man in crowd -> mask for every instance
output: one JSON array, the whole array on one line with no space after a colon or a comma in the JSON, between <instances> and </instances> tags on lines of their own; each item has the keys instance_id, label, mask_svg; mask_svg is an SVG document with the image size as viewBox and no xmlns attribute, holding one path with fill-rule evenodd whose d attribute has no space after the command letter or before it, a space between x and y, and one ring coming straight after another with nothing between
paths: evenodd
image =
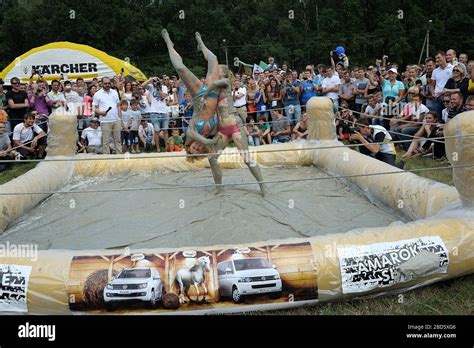
<instances>
[{"instance_id":1,"label":"man in crowd","mask_svg":"<svg viewBox=\"0 0 474 348\"><path fill-rule=\"evenodd\" d=\"M108 77L103 77L102 82L103 88L96 92L93 98L93 103L95 110L95 114L100 116L102 134L103 154L110 154L110 147L109 143L111 134L113 135L116 153L120 154L122 153L120 131L121 133L121 126L120 101L119 96L116 90L111 89L111 79Z\"/></svg>"},{"instance_id":2,"label":"man in crowd","mask_svg":"<svg viewBox=\"0 0 474 348\"><path fill-rule=\"evenodd\" d=\"M446 55L443 51L439 51L435 57L438 68L434 69L432 73L431 79L435 85L434 88L431 88L433 97L434 97L433 104L433 109L430 109L430 111L435 111L438 115L442 115L443 106L442 99L444 86L448 80L452 75L453 65L447 62Z\"/></svg>"},{"instance_id":3,"label":"man in crowd","mask_svg":"<svg viewBox=\"0 0 474 348\"><path fill-rule=\"evenodd\" d=\"M361 112L362 108L362 106L366 103L365 94L367 88L370 82L368 78L365 77L365 72L364 68L356 68L355 71L356 80L355 83L356 91L355 89L356 94L355 103L355 111L360 112Z\"/></svg>"},{"instance_id":4,"label":"man in crowd","mask_svg":"<svg viewBox=\"0 0 474 348\"><path fill-rule=\"evenodd\" d=\"M25 114L23 123L20 123L15 126L13 133L13 140L14 146L17 150L24 158L31 159L36 157L41 158L45 158L46 140L46 134L39 126L35 124L35 114L30 112Z\"/></svg>"},{"instance_id":5,"label":"man in crowd","mask_svg":"<svg viewBox=\"0 0 474 348\"><path fill-rule=\"evenodd\" d=\"M166 100L169 91L167 86L159 82L159 78L155 77L146 81L143 85L146 90L145 95L149 104L150 120L153 126L156 147L158 152L160 152L160 133L162 130L165 147L168 139L169 118L168 109L166 102ZM163 78L169 81L168 76Z\"/></svg>"},{"instance_id":6,"label":"man in crowd","mask_svg":"<svg viewBox=\"0 0 474 348\"><path fill-rule=\"evenodd\" d=\"M53 80L51 83L51 90L48 94L48 96L52 101L52 112L53 112L57 109L66 105L66 103L64 95L60 90L60 82L57 80Z\"/></svg>"},{"instance_id":7,"label":"man in crowd","mask_svg":"<svg viewBox=\"0 0 474 348\"><path fill-rule=\"evenodd\" d=\"M272 143L285 143L290 141L291 131L289 120L286 116L283 116L278 110L274 109L271 112L273 122L271 128L272 129L270 134L273 139Z\"/></svg>"},{"instance_id":8,"label":"man in crowd","mask_svg":"<svg viewBox=\"0 0 474 348\"><path fill-rule=\"evenodd\" d=\"M468 60L468 55L465 53L461 53L459 56L459 62L464 64L467 67L469 59Z\"/></svg>"},{"instance_id":9,"label":"man in crowd","mask_svg":"<svg viewBox=\"0 0 474 348\"><path fill-rule=\"evenodd\" d=\"M49 115L49 108L52 108L53 102L47 94L47 90L43 86L43 84L35 83L37 84L33 84L31 93L29 93L28 98L30 107L40 115Z\"/></svg>"},{"instance_id":10,"label":"man in crowd","mask_svg":"<svg viewBox=\"0 0 474 348\"><path fill-rule=\"evenodd\" d=\"M451 104L449 109L448 107L448 118L449 120L453 118L457 115L461 113L466 111L463 104L463 97L461 92L455 92L450 94L450 100Z\"/></svg>"},{"instance_id":11,"label":"man in crowd","mask_svg":"<svg viewBox=\"0 0 474 348\"><path fill-rule=\"evenodd\" d=\"M301 116L301 110L300 97L302 90L302 83L298 79L298 74L296 70L295 70L290 73L289 72L284 82L281 87L281 93L284 106L285 110L285 115L290 121L293 126L300 120Z\"/></svg>"},{"instance_id":12,"label":"man in crowd","mask_svg":"<svg viewBox=\"0 0 474 348\"><path fill-rule=\"evenodd\" d=\"M313 73L311 69L307 69L304 73L302 88L301 100L301 104L305 109L306 104L310 98L317 95L316 89L317 85L314 84L313 77Z\"/></svg>"},{"instance_id":13,"label":"man in crowd","mask_svg":"<svg viewBox=\"0 0 474 348\"><path fill-rule=\"evenodd\" d=\"M466 100L465 107L466 111L470 111L474 110L474 95L470 95Z\"/></svg>"},{"instance_id":14,"label":"man in crowd","mask_svg":"<svg viewBox=\"0 0 474 348\"><path fill-rule=\"evenodd\" d=\"M241 117L242 120L246 120L247 116L246 100L247 96L247 91L245 87L240 85L242 84L237 79L234 81L233 88L234 88L232 92L233 98L233 105L236 110L237 114Z\"/></svg>"},{"instance_id":15,"label":"man in crowd","mask_svg":"<svg viewBox=\"0 0 474 348\"><path fill-rule=\"evenodd\" d=\"M102 137L102 131L99 125L99 118L93 116L90 121L90 126L86 128L82 131L81 137L81 141L82 145L86 148L87 152L88 153L103 154Z\"/></svg>"},{"instance_id":16,"label":"man in crowd","mask_svg":"<svg viewBox=\"0 0 474 348\"><path fill-rule=\"evenodd\" d=\"M15 157L19 154L12 149L10 137L6 131L6 123L0 123L0 161L11 160L16 158ZM12 163L10 162L2 163L0 162L0 172L4 171L10 167Z\"/></svg>"},{"instance_id":17,"label":"man in crowd","mask_svg":"<svg viewBox=\"0 0 474 348\"><path fill-rule=\"evenodd\" d=\"M322 82L321 88L322 87L321 91L323 95L329 98L333 101L333 108L334 112L337 112L339 108L338 102L340 85L341 83L339 77L335 75L331 67L325 67L322 72L327 76Z\"/></svg>"},{"instance_id":18,"label":"man in crowd","mask_svg":"<svg viewBox=\"0 0 474 348\"><path fill-rule=\"evenodd\" d=\"M448 64L452 64L453 66L457 64L457 55L455 50L454 49L450 49L446 51L446 61Z\"/></svg>"},{"instance_id":19,"label":"man in crowd","mask_svg":"<svg viewBox=\"0 0 474 348\"><path fill-rule=\"evenodd\" d=\"M64 98L66 102L68 112L72 113L74 116L78 116L82 115L82 110L81 112L82 104L83 104L80 97L78 93L73 90L72 89L72 85L71 81L65 81L64 84Z\"/></svg>"},{"instance_id":20,"label":"man in crowd","mask_svg":"<svg viewBox=\"0 0 474 348\"><path fill-rule=\"evenodd\" d=\"M357 123L360 128L360 132L355 132L351 135L350 140L358 142L362 144L359 148L360 152L366 155L374 157L379 160L394 166L396 166L396 153L395 148L392 142L392 138L388 131L384 127L377 125L370 125L370 121L366 118L360 118Z\"/></svg>"},{"instance_id":21,"label":"man in crowd","mask_svg":"<svg viewBox=\"0 0 474 348\"><path fill-rule=\"evenodd\" d=\"M356 87L354 83L352 82L351 77L349 71L345 70L342 75L343 79L343 83L341 85L339 93L339 98L347 102L349 109L353 110L355 106L354 104L356 91Z\"/></svg>"},{"instance_id":22,"label":"man in crowd","mask_svg":"<svg viewBox=\"0 0 474 348\"><path fill-rule=\"evenodd\" d=\"M20 89L20 80L14 76L11 81L12 90L6 93L6 99L8 104L9 110L9 117L10 121L11 129L14 129L16 125L20 124L23 120L29 106L28 96L26 92Z\"/></svg>"}]
</instances>

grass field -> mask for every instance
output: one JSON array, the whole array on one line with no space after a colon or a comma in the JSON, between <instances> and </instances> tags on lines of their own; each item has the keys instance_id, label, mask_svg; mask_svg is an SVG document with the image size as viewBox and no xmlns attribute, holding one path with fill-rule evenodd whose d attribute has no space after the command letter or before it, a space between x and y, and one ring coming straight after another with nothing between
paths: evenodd
<instances>
[{"instance_id":1,"label":"grass field","mask_svg":"<svg viewBox=\"0 0 474 348\"><path fill-rule=\"evenodd\" d=\"M337 302L321 304L316 306L267 312L263 314L284 315L387 315L459 315L474 314L474 275L472 275L435 284L399 295L365 300L356 300L349 302ZM36 163L15 164L10 170L0 174L0 185L22 174L35 167ZM434 168L447 166L448 162L438 162L423 157L406 161L405 169ZM452 185L452 174L450 169L434 170L419 172L418 175ZM260 314L258 311L252 314Z\"/></svg>"}]
</instances>

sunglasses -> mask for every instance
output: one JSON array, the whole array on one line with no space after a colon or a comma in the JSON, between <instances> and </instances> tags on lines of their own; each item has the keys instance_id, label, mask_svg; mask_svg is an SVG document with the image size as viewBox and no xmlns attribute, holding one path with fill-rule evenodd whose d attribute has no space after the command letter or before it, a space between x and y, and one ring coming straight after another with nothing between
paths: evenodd
<instances>
[{"instance_id":1,"label":"sunglasses","mask_svg":"<svg viewBox=\"0 0 474 348\"><path fill-rule=\"evenodd\" d=\"M443 102L444 104L449 103L450 103L450 100L444 100Z\"/></svg>"},{"instance_id":2,"label":"sunglasses","mask_svg":"<svg viewBox=\"0 0 474 348\"><path fill-rule=\"evenodd\" d=\"M16 82L13 82L10 84L14 85L18 85L20 83Z\"/></svg>"},{"instance_id":3,"label":"sunglasses","mask_svg":"<svg viewBox=\"0 0 474 348\"><path fill-rule=\"evenodd\" d=\"M453 69L453 72L459 72L461 71L457 69Z\"/></svg>"}]
</instances>

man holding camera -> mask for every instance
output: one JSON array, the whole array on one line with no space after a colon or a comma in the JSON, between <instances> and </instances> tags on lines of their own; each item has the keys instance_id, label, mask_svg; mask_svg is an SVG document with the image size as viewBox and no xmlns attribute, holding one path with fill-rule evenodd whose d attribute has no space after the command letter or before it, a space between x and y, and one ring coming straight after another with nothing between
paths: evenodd
<instances>
[{"instance_id":1,"label":"man holding camera","mask_svg":"<svg viewBox=\"0 0 474 348\"><path fill-rule=\"evenodd\" d=\"M149 105L149 118L154 130L154 142L159 153L160 151L160 132L162 132L165 143L166 144L168 137L169 120L168 107L166 102L169 92L168 87L164 84L162 84L160 78L156 77L153 77L144 82L142 86L146 89L145 96ZM163 75L163 79L165 79L165 75Z\"/></svg>"},{"instance_id":2,"label":"man holding camera","mask_svg":"<svg viewBox=\"0 0 474 348\"><path fill-rule=\"evenodd\" d=\"M396 166L396 151L392 142L392 138L388 131L384 127L377 125L370 125L368 118L360 118L357 123L360 128L351 129L351 133L350 140L357 143L364 145L359 147L359 152L369 156L375 157L377 159L393 166Z\"/></svg>"},{"instance_id":3,"label":"man holding camera","mask_svg":"<svg viewBox=\"0 0 474 348\"><path fill-rule=\"evenodd\" d=\"M298 74L296 70L286 75L285 80L281 87L281 93L285 110L285 115L290 121L293 126L300 121L301 115L301 111L300 96L303 90L303 85L298 79Z\"/></svg>"},{"instance_id":4,"label":"man holding camera","mask_svg":"<svg viewBox=\"0 0 474 348\"><path fill-rule=\"evenodd\" d=\"M32 88L32 92L28 95L29 103L30 107L40 115L49 115L49 108L52 107L52 101L47 94L47 91L39 86L39 84L35 83Z\"/></svg>"}]
</instances>

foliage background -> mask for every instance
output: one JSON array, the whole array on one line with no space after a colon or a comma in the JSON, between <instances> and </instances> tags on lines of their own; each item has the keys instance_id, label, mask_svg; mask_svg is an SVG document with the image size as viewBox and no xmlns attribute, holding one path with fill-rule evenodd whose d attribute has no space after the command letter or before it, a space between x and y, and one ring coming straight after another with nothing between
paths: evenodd
<instances>
[{"instance_id":1,"label":"foliage background","mask_svg":"<svg viewBox=\"0 0 474 348\"><path fill-rule=\"evenodd\" d=\"M261 0L220 1L216 0L64 0L0 0L0 70L16 57L32 48L55 41L67 41L89 45L122 59L127 57L147 74L174 73L169 61L165 46L160 34L162 28L168 29L177 49L182 55L186 64L197 74L204 74L205 66L202 55L197 52L194 32L199 31L208 47L218 55L219 61L225 62L225 45L228 51L229 64L233 64L235 56L248 63L263 61L270 55L274 56L278 65L287 60L292 68L302 68L308 63L329 63L329 51L339 45L346 47L352 66L373 64L375 59L387 54L390 61L402 64L417 63L428 27L430 27L430 52L452 48L474 57L474 37L470 31L474 26L474 0L411 0L395 0L391 1L375 0L283 0L279 1ZM403 10L403 19L399 19L399 10ZM288 18L293 10L294 18Z\"/></svg>"}]
</instances>

